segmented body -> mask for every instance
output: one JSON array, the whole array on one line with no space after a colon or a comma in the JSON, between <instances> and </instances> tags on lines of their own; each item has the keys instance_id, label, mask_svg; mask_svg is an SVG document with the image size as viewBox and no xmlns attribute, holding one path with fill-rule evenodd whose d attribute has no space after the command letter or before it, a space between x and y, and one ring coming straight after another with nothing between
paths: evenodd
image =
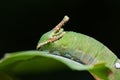
<instances>
[{"instance_id":1,"label":"segmented body","mask_svg":"<svg viewBox=\"0 0 120 80\"><path fill-rule=\"evenodd\" d=\"M96 64L101 62L105 62L108 67L112 68L115 65L113 65L117 59L117 57L106 47L101 43L98 41L90 37L83 34L78 33L69 31L67 31L65 35L60 39L54 42L47 44L49 45L43 45L45 46L41 47L41 50L48 50L50 53L63 56L74 60L81 63L85 64L90 65ZM110 61L110 63L107 62ZM41 40L40 42L42 42Z\"/></svg>"},{"instance_id":2,"label":"segmented body","mask_svg":"<svg viewBox=\"0 0 120 80\"><path fill-rule=\"evenodd\" d=\"M89 72L94 76L94 78L97 80L120 80L120 59L118 59L116 55L101 43L98 41L90 37L83 34L78 33L70 31L64 31L63 28L61 28L69 19L68 15L67 17L66 15L61 22L54 28L50 31L44 34L41 38L39 42L38 41L37 49L49 52L49 53L61 56L72 59L72 60L76 61L85 65L89 65L96 66L98 64L105 63L104 68L98 69Z\"/></svg>"}]
</instances>

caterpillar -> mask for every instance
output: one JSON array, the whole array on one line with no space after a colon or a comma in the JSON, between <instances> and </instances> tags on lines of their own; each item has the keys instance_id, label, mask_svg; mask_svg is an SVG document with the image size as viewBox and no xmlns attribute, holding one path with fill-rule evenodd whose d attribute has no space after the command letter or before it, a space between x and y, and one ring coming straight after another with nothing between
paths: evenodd
<instances>
[{"instance_id":1,"label":"caterpillar","mask_svg":"<svg viewBox=\"0 0 120 80\"><path fill-rule=\"evenodd\" d=\"M61 27L66 23L68 22L69 18L68 16L65 16L61 22L54 28L50 31L44 34L43 35L40 39L37 46L37 49L41 51L48 51L52 54L62 56L71 59L80 63L84 65L95 65L101 63L105 63L108 68L112 71L112 78L110 74L110 78L107 80L119 80L120 78L120 61L116 55L109 49L100 42L93 38L83 34L71 31L63 31L65 30ZM104 80L106 79L101 79ZM117 74L117 78L116 76ZM118 76L119 74L119 78ZM98 79L97 77L96 79Z\"/></svg>"}]
</instances>

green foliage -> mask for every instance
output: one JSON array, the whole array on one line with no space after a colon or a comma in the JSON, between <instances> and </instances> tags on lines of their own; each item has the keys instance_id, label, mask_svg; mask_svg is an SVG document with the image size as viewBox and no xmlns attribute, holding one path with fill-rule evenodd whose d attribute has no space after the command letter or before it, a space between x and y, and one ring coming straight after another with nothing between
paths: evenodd
<instances>
[{"instance_id":1,"label":"green foliage","mask_svg":"<svg viewBox=\"0 0 120 80\"><path fill-rule=\"evenodd\" d=\"M15 52L10 54L6 54L4 58L0 60L0 72L1 72L0 76L1 76L0 78L8 78L6 79L0 79L1 80L11 80L11 77L14 76L21 75L34 74L47 72L51 71L64 69L69 68L73 70L82 71L80 70L85 70L92 71L96 70L96 66L89 66L81 64L70 59L65 58L60 56L49 54L48 52L36 51L23 51L21 52ZM105 64L101 64L100 63L99 67L97 66L98 70L100 66L101 69L101 65L102 65L102 68L106 67L103 65Z\"/></svg>"},{"instance_id":2,"label":"green foliage","mask_svg":"<svg viewBox=\"0 0 120 80\"><path fill-rule=\"evenodd\" d=\"M17 79L16 76L21 75L36 74L54 71L58 70L69 69L78 71L82 71L84 70L89 72L93 75L96 80L119 80L120 78L120 69L116 69L120 67L119 66L118 64L115 69L115 63L120 64L120 62L116 55L105 46L101 43L93 38L90 37L79 33L69 31L65 31L61 28L69 19L66 15L64 18L54 29L47 33L43 35L39 42L38 41L37 49L39 49L39 51L35 50L31 51L25 51L17 52L6 54L5 55L0 61L0 80L10 80ZM53 55L53 54L57 54L58 55Z\"/></svg>"},{"instance_id":3,"label":"green foliage","mask_svg":"<svg viewBox=\"0 0 120 80\"><path fill-rule=\"evenodd\" d=\"M92 66L86 66L78 63L69 59L63 57L50 54L47 53L49 52L35 51L24 51L20 52L16 52L4 55L6 56L0 60L0 72L1 72L0 76L1 76L0 78L4 77L8 77L8 74L10 79L10 76L22 75L33 74L41 73L46 72L57 70L59 70L69 68L75 70L88 70L92 68Z\"/></svg>"}]
</instances>

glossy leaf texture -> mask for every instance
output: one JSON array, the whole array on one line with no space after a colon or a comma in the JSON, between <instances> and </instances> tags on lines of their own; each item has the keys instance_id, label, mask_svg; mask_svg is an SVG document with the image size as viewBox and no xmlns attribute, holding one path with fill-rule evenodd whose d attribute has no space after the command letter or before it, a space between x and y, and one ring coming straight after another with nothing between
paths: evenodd
<instances>
[{"instance_id":1,"label":"glossy leaf texture","mask_svg":"<svg viewBox=\"0 0 120 80\"><path fill-rule=\"evenodd\" d=\"M41 73L51 71L65 69L70 69L80 71L84 70L91 71L96 71L96 69L98 70L102 68L104 68L105 70L105 68L104 64L99 64L96 66L92 66L84 65L80 63L74 61L70 59L65 58L60 56L49 54L48 52L40 51L20 51L22 52L17 52L6 54L0 61L0 76L1 76L0 78L4 78L4 77L7 79L0 79L1 80L12 80L11 77L12 76L21 75L32 74L36 73L34 74Z\"/></svg>"},{"instance_id":2,"label":"glossy leaf texture","mask_svg":"<svg viewBox=\"0 0 120 80\"><path fill-rule=\"evenodd\" d=\"M4 80L11 80L10 76L21 75L32 74L36 73L34 74L45 72L57 70L65 69L69 68L67 69L78 70L89 70L93 68L93 66L89 66L83 65L79 63L74 61L60 56L49 54L48 52L38 51L20 51L22 52L7 53L0 61L0 76L1 76L0 78L4 77L4 76L8 78Z\"/></svg>"}]
</instances>

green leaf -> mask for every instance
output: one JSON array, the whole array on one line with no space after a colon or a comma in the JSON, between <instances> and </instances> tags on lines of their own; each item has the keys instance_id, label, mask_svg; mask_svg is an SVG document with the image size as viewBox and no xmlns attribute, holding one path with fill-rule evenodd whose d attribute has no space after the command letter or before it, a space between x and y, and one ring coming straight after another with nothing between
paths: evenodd
<instances>
[{"instance_id":1,"label":"green leaf","mask_svg":"<svg viewBox=\"0 0 120 80\"><path fill-rule=\"evenodd\" d=\"M6 56L0 60L0 72L1 74L0 75L4 75L2 73L7 74L7 76L10 75L19 75L34 74L45 72L51 71L65 69L69 69L67 68L74 70L80 71L83 70L87 70L95 73L95 72L98 67L99 70L99 66L98 65L96 69L96 66L90 66L81 64L70 59L65 58L60 56L49 54L48 52L38 51L24 51L20 52L16 52L4 55ZM102 67L104 68L104 66L102 63ZM101 67L101 64L100 65Z\"/></svg>"},{"instance_id":2,"label":"green leaf","mask_svg":"<svg viewBox=\"0 0 120 80\"><path fill-rule=\"evenodd\" d=\"M22 73L26 74L36 72L41 72L53 70L60 69L68 67L74 70L87 70L92 68L92 66L86 66L74 61L63 57L50 54L47 53L49 52L35 51L25 51L21 52L17 52L9 54L6 54L4 58L0 61L0 71L1 71L12 74L24 74Z\"/></svg>"}]
</instances>

